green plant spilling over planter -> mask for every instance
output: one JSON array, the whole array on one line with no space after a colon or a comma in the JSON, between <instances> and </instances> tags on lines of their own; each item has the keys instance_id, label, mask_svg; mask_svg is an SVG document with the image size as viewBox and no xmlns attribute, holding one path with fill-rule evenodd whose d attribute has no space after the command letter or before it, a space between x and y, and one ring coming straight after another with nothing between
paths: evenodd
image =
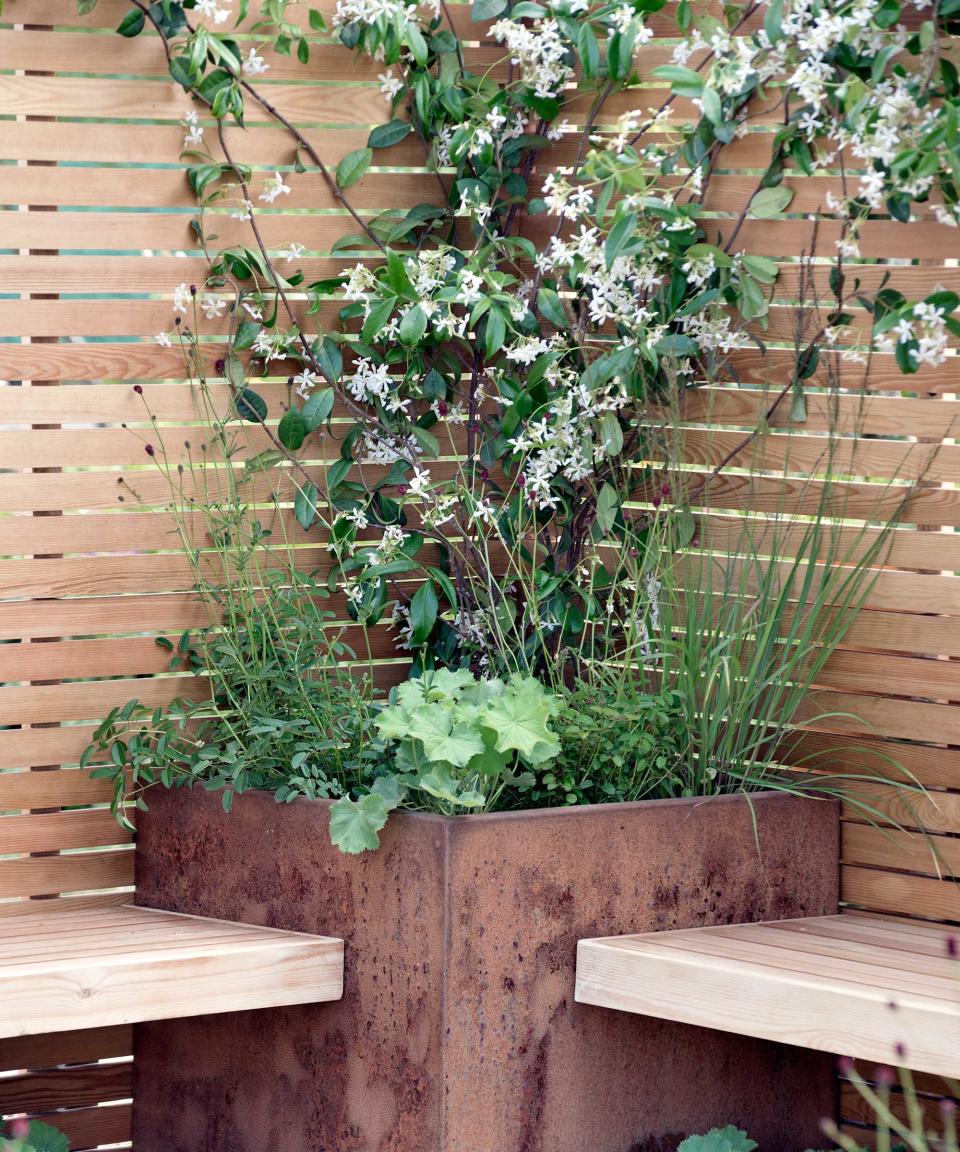
<instances>
[{"instance_id":1,"label":"green plant spilling over planter","mask_svg":"<svg viewBox=\"0 0 960 1152\"><path fill-rule=\"evenodd\" d=\"M886 282L867 296L856 272L858 230L873 211L908 220L915 201L955 224L958 192L948 174L957 148L958 73L936 48L959 0L936 5L916 32L903 28L898 0L772 3L701 17L681 1L673 62L639 75L633 61L663 0L598 5L477 0L473 11L503 48L506 80L471 72L444 7L387 0L338 0L332 34L342 46L383 61L382 89L394 116L334 168L257 86L267 43L308 63L311 45L329 35L321 12L310 10L307 30L287 19L285 0L269 0L248 26L248 5L215 0L134 2L120 33L159 32L173 78L199 101L185 121L188 176L201 208L192 229L210 265L205 285L176 287L174 336L199 391L221 377L231 388L230 412L208 411L207 447L170 450L156 421L146 449L168 477L183 541L213 617L209 629L179 641L173 662L207 675L214 698L147 710L134 701L106 718L83 762L107 751L117 806L155 782L237 789L272 787L279 797L338 797L335 836L353 850L372 846L390 808L400 804L443 811L810 786L779 773L798 723L812 720L805 701L868 595L909 488L879 489L875 523L844 530L842 483L859 473L852 459L834 470L835 436L822 438L824 461L798 500L761 519L709 515L712 489L726 466L762 444L766 424L785 400L799 422L816 372L838 388L837 365L886 348L906 373L943 361L959 297L945 290L912 304ZM861 159L863 171L830 206L841 224L825 300L801 286L793 360L759 426L714 468L690 469L679 426L690 390L737 379L737 352L762 342L779 266L736 247L743 222L789 212L788 161L808 175L835 167L838 145ZM296 265L306 246L266 247L257 220L305 172L317 173L354 228L332 246L355 262L339 276L310 283ZM369 659L371 630L388 619L424 685L395 695L373 729L370 682L354 694L338 662L355 652L315 603L325 591L342 597ZM749 101L776 99L785 109L768 164L737 222L702 221L704 198L725 150L747 131ZM368 218L351 204L349 189L395 147L418 143L436 183L435 200ZM253 170L233 155L234 131L250 101L289 135L291 163L255 190ZM551 722L537 754L504 745L497 712L517 693L534 693ZM396 726L408 695L424 691L449 755ZM273 413L252 382L291 363L286 404ZM611 97L649 102L649 79L670 86L659 109L612 118ZM250 225L250 243L212 247L224 213ZM324 547L323 572L299 564L302 538ZM212 370L205 324L229 328ZM853 307L873 315L873 334L860 342ZM456 692L436 687L443 668L464 676ZM471 756L451 734L473 729ZM204 143L211 116L221 153ZM242 53L237 28L260 38ZM549 173L535 196L534 167Z\"/></svg>"},{"instance_id":2,"label":"green plant spilling over planter","mask_svg":"<svg viewBox=\"0 0 960 1152\"><path fill-rule=\"evenodd\" d=\"M522 798L537 782L533 771L553 761L561 747L548 722L560 711L560 702L535 679L513 675L506 681L487 678L478 681L468 670L439 670L402 684L396 692L394 701L380 713L375 722L396 771L379 777L357 801L345 796L332 807L330 828L333 841L348 853L379 847L378 834L390 810L401 805L410 790L420 792L424 806L445 813L492 810L507 789Z\"/></svg>"}]
</instances>

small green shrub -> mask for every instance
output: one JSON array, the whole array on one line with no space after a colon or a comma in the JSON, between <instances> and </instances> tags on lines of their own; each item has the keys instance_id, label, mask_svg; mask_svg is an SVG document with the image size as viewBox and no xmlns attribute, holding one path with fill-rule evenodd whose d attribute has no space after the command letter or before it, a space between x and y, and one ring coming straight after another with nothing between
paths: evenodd
<instances>
[{"instance_id":1,"label":"small green shrub","mask_svg":"<svg viewBox=\"0 0 960 1152\"><path fill-rule=\"evenodd\" d=\"M680 695L669 690L658 692L635 692L622 675L605 677L598 671L564 695L565 707L559 723L561 750L556 762L540 776L530 798L536 804L579 804L629 801L687 795L682 770L688 739L688 729Z\"/></svg>"},{"instance_id":2,"label":"small green shrub","mask_svg":"<svg viewBox=\"0 0 960 1152\"><path fill-rule=\"evenodd\" d=\"M366 792L355 798L346 796L334 803L331 815L331 839L345 852L353 853L376 848L389 812L400 805L448 814L491 810L506 796L529 792L535 782L534 770L550 763L560 751L560 743L550 724L560 710L559 700L532 677L513 674L505 680L477 677L463 669L425 672L421 678L405 682L391 692L391 702L375 719L392 772L378 776Z\"/></svg>"},{"instance_id":3,"label":"small green shrub","mask_svg":"<svg viewBox=\"0 0 960 1152\"><path fill-rule=\"evenodd\" d=\"M207 599L217 610L217 621L195 634L184 633L176 644L162 637L157 644L171 652L171 670L190 670L209 684L209 698L181 696L164 708L146 706L134 700L112 710L97 728L82 759L83 766L109 758L92 769L91 776L109 778L114 784L117 812L122 816L122 802L133 799L143 808L142 793L156 782L170 788L198 784L223 793L224 807L229 808L234 794L253 788L274 790L278 801L341 796L363 776L366 758L376 754L368 741L371 693L368 684L341 662L353 656L322 604L329 593L313 576L290 568L260 575L255 585L207 591Z\"/></svg>"}]
</instances>

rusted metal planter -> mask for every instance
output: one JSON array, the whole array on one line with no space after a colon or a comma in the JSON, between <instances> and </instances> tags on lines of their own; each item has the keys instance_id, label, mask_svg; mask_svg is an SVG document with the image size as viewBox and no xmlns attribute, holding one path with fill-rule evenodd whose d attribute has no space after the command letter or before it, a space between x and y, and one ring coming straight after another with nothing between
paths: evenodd
<instances>
[{"instance_id":1,"label":"rusted metal planter","mask_svg":"<svg viewBox=\"0 0 960 1152\"><path fill-rule=\"evenodd\" d=\"M343 937L346 942L345 995L340 1003L152 1023L136 1027L134 1148L141 1152L668 1152L687 1134L730 1122L746 1127L764 1148L795 1152L818 1144L818 1121L834 1109L832 1061L823 1054L576 1004L573 998L576 943L582 937L833 913L838 901L838 814L835 804L768 793L752 797L759 851L750 806L741 798L649 802L449 819L412 813L392 815L379 852L346 858L329 845L327 802L276 804L269 794L243 794L227 817L216 794L155 791L138 837L137 901L148 906Z\"/></svg>"}]
</instances>

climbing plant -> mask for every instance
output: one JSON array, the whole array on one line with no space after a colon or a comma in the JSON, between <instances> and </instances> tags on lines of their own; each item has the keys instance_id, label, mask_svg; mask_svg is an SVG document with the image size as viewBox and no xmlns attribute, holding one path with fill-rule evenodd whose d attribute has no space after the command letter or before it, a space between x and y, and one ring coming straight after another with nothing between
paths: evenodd
<instances>
[{"instance_id":1,"label":"climbing plant","mask_svg":"<svg viewBox=\"0 0 960 1152\"><path fill-rule=\"evenodd\" d=\"M685 484L661 414L676 411L686 392L708 381L736 380L736 353L763 340L779 265L739 247L743 221L790 213L795 194L790 175L838 171L841 194L828 198L840 232L830 251L829 299L817 302L773 403L804 419L804 392L825 353L859 361L878 349L892 351L905 375L944 359L949 334L960 334L954 291L908 302L892 281L868 296L857 275L860 229L878 211L907 222L920 205L950 226L958 223L958 75L938 46L959 18L960 0L770 0L706 11L686 0L670 5L677 33L670 62L646 70L636 52L654 36L648 20L666 1L474 0L472 12L503 58L485 71L471 69L445 1L338 0L331 27L317 8L294 20L287 0L265 0L254 17L246 0L134 0L119 33L158 32L173 79L197 100L184 122L187 175L200 207L193 230L210 263L206 284L176 288L174 329L157 340L182 344L192 374L204 376L199 320L229 316L229 342L216 369L233 387L235 416L263 426L272 441L268 465L289 471L298 521L329 540L332 585L344 589L352 616L370 624L390 613L418 668L436 663L563 674L591 654L599 620L609 641L618 589L634 589L620 629L646 628L659 553L688 544L698 529L690 505L710 479ZM331 165L257 84L274 51L309 63L312 47L331 38L348 52L377 59L390 118L371 131L366 145ZM292 219L286 247L265 245L257 217L307 174L318 176L342 212L344 232L332 247L348 267L332 278L309 282L297 264L307 251ZM779 119L769 161L737 220L704 219L704 201L726 149L749 133L757 108ZM365 216L351 202L352 187L411 143L420 149L436 195L412 207ZM233 153L249 109L280 124L289 137L289 162L263 179ZM273 413L249 381L292 362L288 403ZM226 213L250 224L250 241L217 248L212 236ZM338 455L320 474L294 465L317 449L318 437ZM872 333L862 337L852 307L872 312Z\"/></svg>"}]
</instances>

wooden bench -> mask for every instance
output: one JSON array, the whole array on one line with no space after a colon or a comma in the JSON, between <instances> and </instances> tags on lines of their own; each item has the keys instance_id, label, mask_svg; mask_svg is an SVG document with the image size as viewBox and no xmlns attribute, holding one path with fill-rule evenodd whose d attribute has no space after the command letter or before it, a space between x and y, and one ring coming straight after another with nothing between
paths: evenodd
<instances>
[{"instance_id":1,"label":"wooden bench","mask_svg":"<svg viewBox=\"0 0 960 1152\"><path fill-rule=\"evenodd\" d=\"M341 940L122 905L83 909L27 910L0 918L0 1038L199 1015L337 1000L342 994L344 944Z\"/></svg>"},{"instance_id":2,"label":"wooden bench","mask_svg":"<svg viewBox=\"0 0 960 1152\"><path fill-rule=\"evenodd\" d=\"M581 1002L863 1059L946 1076L960 1074L960 962L950 954L949 929L858 912L823 917L701 928L579 941L575 999Z\"/></svg>"}]
</instances>

